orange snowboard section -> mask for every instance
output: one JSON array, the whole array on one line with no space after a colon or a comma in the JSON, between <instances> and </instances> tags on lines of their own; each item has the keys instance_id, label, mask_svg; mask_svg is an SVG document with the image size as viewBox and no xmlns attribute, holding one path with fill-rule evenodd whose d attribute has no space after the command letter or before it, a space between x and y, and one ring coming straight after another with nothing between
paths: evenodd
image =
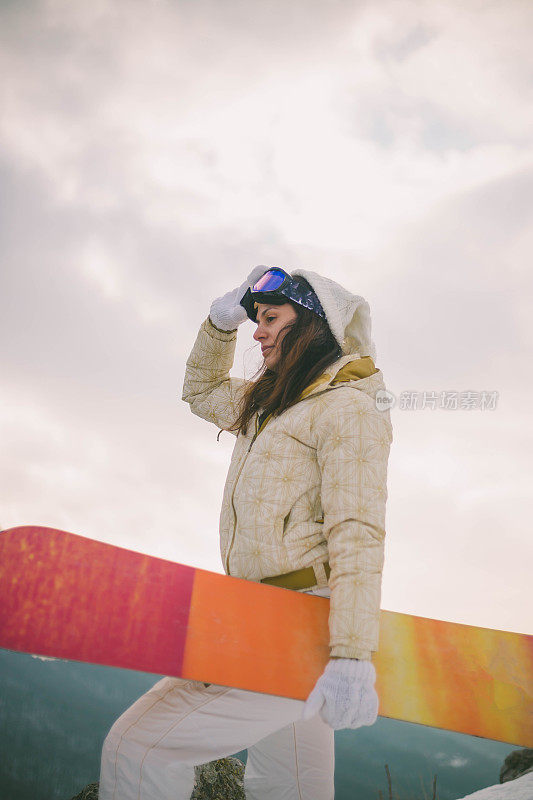
<instances>
[{"instance_id":1,"label":"orange snowboard section","mask_svg":"<svg viewBox=\"0 0 533 800\"><path fill-rule=\"evenodd\" d=\"M328 599L189 567L46 527L22 527L0 532L0 648L151 672L305 700L329 659ZM381 610L379 651L375 656L380 715L533 748L533 637Z\"/></svg>"}]
</instances>

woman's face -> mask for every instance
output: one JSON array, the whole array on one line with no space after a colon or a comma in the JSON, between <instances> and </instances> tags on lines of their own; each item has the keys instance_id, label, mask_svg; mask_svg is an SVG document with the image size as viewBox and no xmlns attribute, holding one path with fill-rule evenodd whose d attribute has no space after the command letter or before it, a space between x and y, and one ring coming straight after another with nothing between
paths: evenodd
<instances>
[{"instance_id":1,"label":"woman's face","mask_svg":"<svg viewBox=\"0 0 533 800\"><path fill-rule=\"evenodd\" d=\"M271 370L280 358L279 347L286 331L281 332L277 346L273 347L277 335L287 324L297 319L297 313L292 305L288 302L281 305L258 304L257 315L257 327L253 335L254 339L260 342L263 356L267 367Z\"/></svg>"}]
</instances>

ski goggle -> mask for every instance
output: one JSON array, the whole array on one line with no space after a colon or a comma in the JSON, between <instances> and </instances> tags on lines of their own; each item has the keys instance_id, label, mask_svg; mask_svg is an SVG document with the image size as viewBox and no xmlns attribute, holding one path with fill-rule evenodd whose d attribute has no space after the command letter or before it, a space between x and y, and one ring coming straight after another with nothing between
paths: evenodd
<instances>
[{"instance_id":1,"label":"ski goggle","mask_svg":"<svg viewBox=\"0 0 533 800\"><path fill-rule=\"evenodd\" d=\"M261 277L253 286L251 290L254 293L264 291L271 291L278 290L292 278L282 269L274 267L268 270Z\"/></svg>"},{"instance_id":2,"label":"ski goggle","mask_svg":"<svg viewBox=\"0 0 533 800\"><path fill-rule=\"evenodd\" d=\"M266 271L252 287L247 290L240 303L245 309L248 316L253 322L257 322L257 304L268 302L277 305L285 303L289 299L310 310L325 319L327 319L316 293L295 277L294 278L284 270L278 267L272 267Z\"/></svg>"}]
</instances>

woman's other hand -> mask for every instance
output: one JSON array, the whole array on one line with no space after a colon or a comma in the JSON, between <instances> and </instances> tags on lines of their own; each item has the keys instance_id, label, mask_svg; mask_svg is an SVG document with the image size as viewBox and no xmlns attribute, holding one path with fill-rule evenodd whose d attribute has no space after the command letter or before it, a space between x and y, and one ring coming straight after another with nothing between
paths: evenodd
<instances>
[{"instance_id":1,"label":"woman's other hand","mask_svg":"<svg viewBox=\"0 0 533 800\"><path fill-rule=\"evenodd\" d=\"M330 660L309 696L303 710L302 719L309 719L319 712L322 719L333 729L355 728L373 725L377 718L379 700L374 686L376 675L372 661L342 658L336 658Z\"/></svg>"},{"instance_id":2,"label":"woman's other hand","mask_svg":"<svg viewBox=\"0 0 533 800\"><path fill-rule=\"evenodd\" d=\"M227 331L234 330L243 322L248 318L245 309L240 305L240 301L249 287L253 286L262 275L267 271L268 267L263 265L259 265L254 268L245 281L237 288L214 300L210 309L209 316L212 322L217 328Z\"/></svg>"}]
</instances>

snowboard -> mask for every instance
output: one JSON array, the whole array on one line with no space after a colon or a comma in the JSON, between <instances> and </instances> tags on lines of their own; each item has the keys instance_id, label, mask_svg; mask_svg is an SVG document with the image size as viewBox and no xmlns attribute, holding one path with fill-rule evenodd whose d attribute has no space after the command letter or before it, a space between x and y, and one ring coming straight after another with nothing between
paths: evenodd
<instances>
[{"instance_id":1,"label":"snowboard","mask_svg":"<svg viewBox=\"0 0 533 800\"><path fill-rule=\"evenodd\" d=\"M0 531L0 648L53 657L130 669L305 700L329 660L328 599L191 567L51 528L27 526ZM381 716L493 739L524 747L533 747L533 636L460 624L381 610L379 651L373 656Z\"/></svg>"}]
</instances>

